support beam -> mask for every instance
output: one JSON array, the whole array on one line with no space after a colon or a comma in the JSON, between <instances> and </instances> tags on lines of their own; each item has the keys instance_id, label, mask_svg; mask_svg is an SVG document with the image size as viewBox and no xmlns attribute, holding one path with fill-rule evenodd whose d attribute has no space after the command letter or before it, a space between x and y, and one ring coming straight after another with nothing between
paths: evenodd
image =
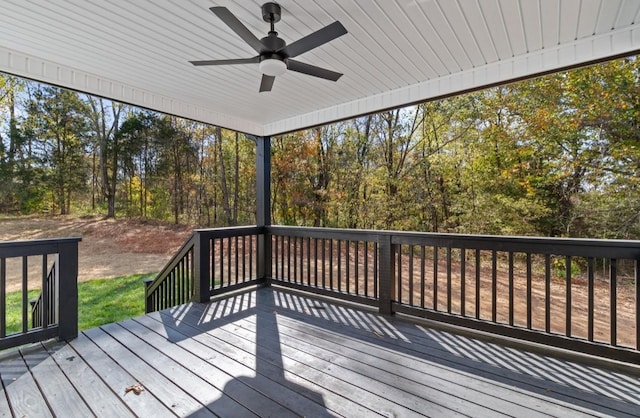
<instances>
[{"instance_id":1,"label":"support beam","mask_svg":"<svg viewBox=\"0 0 640 418\"><path fill-rule=\"evenodd\" d=\"M258 227L266 227L271 225L271 144L270 137L253 137L256 142L256 222ZM271 235L266 232L258 236L258 253L257 278L263 281L269 286L271 275Z\"/></svg>"},{"instance_id":2,"label":"support beam","mask_svg":"<svg viewBox=\"0 0 640 418\"><path fill-rule=\"evenodd\" d=\"M270 137L253 137L256 142L256 222L258 226L271 226L271 144Z\"/></svg>"}]
</instances>

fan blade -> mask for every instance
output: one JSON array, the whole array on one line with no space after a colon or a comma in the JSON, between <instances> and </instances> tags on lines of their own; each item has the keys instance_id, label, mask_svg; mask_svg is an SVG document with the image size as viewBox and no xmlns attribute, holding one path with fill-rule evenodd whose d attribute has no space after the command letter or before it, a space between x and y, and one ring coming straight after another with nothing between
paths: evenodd
<instances>
[{"instance_id":1,"label":"fan blade","mask_svg":"<svg viewBox=\"0 0 640 418\"><path fill-rule=\"evenodd\" d=\"M215 14L230 28L238 35L257 52L260 53L264 47L261 41L243 24L225 7L211 7L210 10Z\"/></svg>"},{"instance_id":2,"label":"fan blade","mask_svg":"<svg viewBox=\"0 0 640 418\"><path fill-rule=\"evenodd\" d=\"M239 59L213 60L193 61L188 61L195 66L221 65L247 64L259 63L259 56L251 58Z\"/></svg>"},{"instance_id":3,"label":"fan blade","mask_svg":"<svg viewBox=\"0 0 640 418\"><path fill-rule=\"evenodd\" d=\"M259 92L267 92L271 91L273 84L275 80L275 76L271 76L263 74L260 87Z\"/></svg>"},{"instance_id":4,"label":"fan blade","mask_svg":"<svg viewBox=\"0 0 640 418\"><path fill-rule=\"evenodd\" d=\"M301 73L321 78L333 81L337 81L343 74L319 67L294 60L289 59L287 63L287 68L290 70Z\"/></svg>"},{"instance_id":5,"label":"fan blade","mask_svg":"<svg viewBox=\"0 0 640 418\"><path fill-rule=\"evenodd\" d=\"M326 43L347 33L346 28L338 21L333 23L313 33L302 38L283 48L279 52L284 52L287 57L295 57L317 47Z\"/></svg>"}]
</instances>

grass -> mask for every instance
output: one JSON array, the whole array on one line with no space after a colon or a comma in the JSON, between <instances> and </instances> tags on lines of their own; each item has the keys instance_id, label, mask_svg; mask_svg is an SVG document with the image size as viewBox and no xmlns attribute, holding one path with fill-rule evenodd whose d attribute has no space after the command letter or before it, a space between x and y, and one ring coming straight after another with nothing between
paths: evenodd
<instances>
[{"instance_id":1,"label":"grass","mask_svg":"<svg viewBox=\"0 0 640 418\"><path fill-rule=\"evenodd\" d=\"M89 329L105 324L119 321L144 314L144 286L141 280L150 274L136 274L107 279L97 279L79 283L78 288L79 305L78 312L79 316L78 323L79 330ZM21 291L7 293L6 301L7 307L7 334L21 330L22 318L22 301ZM36 299L39 294L40 290L31 290L29 294L29 299ZM28 306L29 324L31 320L30 309Z\"/></svg>"}]
</instances>

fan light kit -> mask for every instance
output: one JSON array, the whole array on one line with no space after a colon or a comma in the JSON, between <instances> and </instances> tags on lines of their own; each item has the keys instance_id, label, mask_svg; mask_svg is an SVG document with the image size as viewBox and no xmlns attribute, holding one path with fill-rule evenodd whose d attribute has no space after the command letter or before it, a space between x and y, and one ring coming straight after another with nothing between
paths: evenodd
<instances>
[{"instance_id":1,"label":"fan light kit","mask_svg":"<svg viewBox=\"0 0 640 418\"><path fill-rule=\"evenodd\" d=\"M259 69L262 74L259 92L271 91L276 76L282 75L288 70L336 82L343 74L292 59L293 58L331 41L347 33L348 32L338 20L333 23L288 45L278 34L275 30L275 23L281 20L281 8L278 4L270 2L262 5L262 19L270 24L270 30L265 38L259 39L225 7L213 7L209 9L259 54L255 57L247 58L220 60L189 61L196 66L247 64L259 64Z\"/></svg>"},{"instance_id":2,"label":"fan light kit","mask_svg":"<svg viewBox=\"0 0 640 418\"><path fill-rule=\"evenodd\" d=\"M287 71L287 66L284 61L277 59L269 58L261 61L260 60L259 69L261 73L270 76L277 76L282 75Z\"/></svg>"}]
</instances>

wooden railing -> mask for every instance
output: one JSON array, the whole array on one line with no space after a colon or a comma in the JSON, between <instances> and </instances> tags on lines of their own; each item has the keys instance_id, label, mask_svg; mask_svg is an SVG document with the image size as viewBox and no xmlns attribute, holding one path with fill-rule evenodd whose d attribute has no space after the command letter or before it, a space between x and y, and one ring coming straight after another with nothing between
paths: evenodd
<instances>
[{"instance_id":1,"label":"wooden railing","mask_svg":"<svg viewBox=\"0 0 640 418\"><path fill-rule=\"evenodd\" d=\"M489 236L274 226L197 230L187 243L147 289L148 310L162 309L189 300L205 302L213 295L256 283L275 284L374 306L383 314L404 314L501 335L625 361L640 362L640 241L600 240ZM188 281L177 285L172 277ZM185 295L174 289L188 289Z\"/></svg>"},{"instance_id":2,"label":"wooden railing","mask_svg":"<svg viewBox=\"0 0 640 418\"><path fill-rule=\"evenodd\" d=\"M379 284L379 234L374 231L287 227L274 226L268 228L271 237L272 259L271 281L278 284L303 290L313 289L315 292L370 305L379 305L381 298Z\"/></svg>"},{"instance_id":3,"label":"wooden railing","mask_svg":"<svg viewBox=\"0 0 640 418\"><path fill-rule=\"evenodd\" d=\"M598 240L491 236L306 228L274 226L266 228L272 242L272 283L377 306L382 314L402 313L501 335L625 361L640 362L640 241Z\"/></svg>"},{"instance_id":4,"label":"wooden railing","mask_svg":"<svg viewBox=\"0 0 640 418\"><path fill-rule=\"evenodd\" d=\"M153 279L145 280L145 309L147 313L164 309L191 301L194 295L194 249L197 238L197 234L195 231L191 236L181 247L159 274Z\"/></svg>"},{"instance_id":5,"label":"wooden railing","mask_svg":"<svg viewBox=\"0 0 640 418\"><path fill-rule=\"evenodd\" d=\"M146 311L150 312L164 309L191 301L205 302L214 295L258 283L260 277L264 278L264 274L259 274L259 260L265 258L260 256L264 251L262 247L264 238L260 228L254 227L240 227L196 230L158 275L152 280L145 282Z\"/></svg>"},{"instance_id":6,"label":"wooden railing","mask_svg":"<svg viewBox=\"0 0 640 418\"><path fill-rule=\"evenodd\" d=\"M78 245L80 238L0 242L0 350L28 343L46 340L55 337L65 340L77 337L78 299L77 286L78 264ZM34 309L30 309L29 294L34 289L39 289L41 293L34 305ZM10 293L17 292L18 297L8 297Z\"/></svg>"},{"instance_id":7,"label":"wooden railing","mask_svg":"<svg viewBox=\"0 0 640 418\"><path fill-rule=\"evenodd\" d=\"M45 327L58 323L58 312L57 308L58 294L57 295L59 273L58 268L58 257L57 253L54 257L53 263L49 269L49 273L47 274L46 283L43 288L45 290L41 292L37 298L30 301L31 307L32 328ZM46 263L46 256L43 256L43 267ZM46 314L42 311L47 310Z\"/></svg>"}]
</instances>

